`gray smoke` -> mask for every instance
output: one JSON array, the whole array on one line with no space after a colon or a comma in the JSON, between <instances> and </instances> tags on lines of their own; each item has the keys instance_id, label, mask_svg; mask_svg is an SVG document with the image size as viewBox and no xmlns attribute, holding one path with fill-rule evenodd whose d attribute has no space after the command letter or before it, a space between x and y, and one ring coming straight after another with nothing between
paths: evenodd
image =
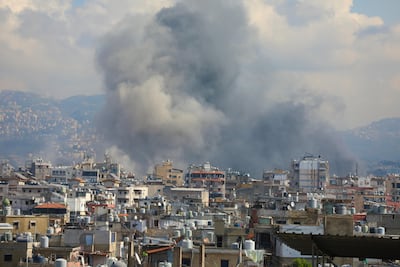
<instances>
[{"instance_id":1,"label":"gray smoke","mask_svg":"<svg viewBox=\"0 0 400 267\"><path fill-rule=\"evenodd\" d=\"M261 176L261 170L275 167L287 169L291 159L301 157L305 152L318 153L330 161L335 172L350 172L353 161L335 139L328 124L319 120L315 113L326 100L319 96L308 95L304 100L295 88L280 88L274 80L274 66L263 54L263 47L256 43L255 32L249 25L243 6L236 2L211 0L207 1L186 1L161 10L154 17L132 16L124 19L104 39L98 50L97 59L104 76L107 92L107 102L99 122L99 127L111 143L127 153L141 168L135 171L144 171L161 160L171 159L183 169L190 163L200 164L208 160L215 166L246 171L257 177ZM287 99L277 100L272 92L280 92Z\"/></svg>"}]
</instances>

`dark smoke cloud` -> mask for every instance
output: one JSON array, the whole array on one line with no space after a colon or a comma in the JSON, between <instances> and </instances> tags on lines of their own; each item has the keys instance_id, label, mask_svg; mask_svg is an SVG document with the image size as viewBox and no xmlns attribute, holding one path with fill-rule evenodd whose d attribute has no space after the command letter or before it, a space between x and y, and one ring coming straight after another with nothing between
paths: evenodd
<instances>
[{"instance_id":1,"label":"dark smoke cloud","mask_svg":"<svg viewBox=\"0 0 400 267\"><path fill-rule=\"evenodd\" d=\"M287 99L278 101L269 92L286 89L273 87L267 80L273 80L273 66L258 53L264 48L257 44L254 30L249 26L244 8L240 4L227 1L186 1L160 11L153 17L137 16L125 18L106 36L98 50L98 62L107 86L107 104L98 123L110 142L125 152L140 166L137 170L142 172L155 163L168 158L184 167L189 163L199 164L207 160L219 167L237 169L250 172L254 177L259 177L263 169L276 167L287 168L291 159L301 157L305 152L318 153L332 162L337 172L349 172L349 156L335 139L327 123L323 123L314 115L324 98L309 95L303 100L294 89L283 92Z\"/></svg>"}]
</instances>

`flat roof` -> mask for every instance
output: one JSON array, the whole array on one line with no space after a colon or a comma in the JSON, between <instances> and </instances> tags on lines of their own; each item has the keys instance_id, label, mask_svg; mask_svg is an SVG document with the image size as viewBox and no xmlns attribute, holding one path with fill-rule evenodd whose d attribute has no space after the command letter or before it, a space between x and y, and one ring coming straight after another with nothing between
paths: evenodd
<instances>
[{"instance_id":1,"label":"flat roof","mask_svg":"<svg viewBox=\"0 0 400 267\"><path fill-rule=\"evenodd\" d=\"M204 188L185 188L179 187L181 188L172 188L169 190L174 191L206 191L206 189Z\"/></svg>"},{"instance_id":2,"label":"flat roof","mask_svg":"<svg viewBox=\"0 0 400 267\"><path fill-rule=\"evenodd\" d=\"M365 235L349 236L327 235L298 234L290 233L278 233L275 233L280 240L290 247L298 251L303 255L317 255L317 250L326 255L333 257L369 258L372 258L386 260L395 260L400 259L399 249L400 245L400 236L384 235ZM315 249L313 254L313 245Z\"/></svg>"}]
</instances>

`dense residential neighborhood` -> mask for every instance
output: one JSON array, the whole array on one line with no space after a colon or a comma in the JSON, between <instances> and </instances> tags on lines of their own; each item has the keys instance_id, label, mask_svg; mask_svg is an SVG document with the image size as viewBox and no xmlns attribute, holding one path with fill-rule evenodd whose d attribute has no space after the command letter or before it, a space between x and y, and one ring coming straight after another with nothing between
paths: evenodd
<instances>
[{"instance_id":1,"label":"dense residential neighborhood","mask_svg":"<svg viewBox=\"0 0 400 267\"><path fill-rule=\"evenodd\" d=\"M155 165L152 172L144 178L126 172L107 153L101 161L86 156L81 162L68 166L52 166L51 162L38 158L29 162L23 167L16 168L7 161L2 161L0 167L0 198L2 205L0 220L0 266L238 266L291 266L298 259L305 259L313 265L322 264L333 266L365 266L366 262L373 264L393 264L398 258L397 253L391 254L388 244L383 245L388 254L374 254L369 250L355 248L347 254L324 249L324 244L314 243L315 251L309 252L308 243L299 236L332 237L331 243L339 242L340 237L353 240L362 237L370 239L359 240L360 244L400 235L399 209L400 205L400 176L395 174L382 177L352 175L341 177L330 174L329 161L320 156L307 155L293 161L287 170L277 169L265 170L260 179L230 169L224 170L214 166L209 162L189 165L185 170L176 168L171 160L166 160ZM364 259L361 253L372 253L370 257Z\"/></svg>"}]
</instances>

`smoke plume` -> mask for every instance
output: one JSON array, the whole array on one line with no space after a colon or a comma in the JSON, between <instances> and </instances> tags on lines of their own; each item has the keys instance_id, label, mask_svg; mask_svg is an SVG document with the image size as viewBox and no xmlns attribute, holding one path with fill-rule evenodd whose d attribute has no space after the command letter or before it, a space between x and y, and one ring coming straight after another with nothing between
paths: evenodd
<instances>
[{"instance_id":1,"label":"smoke plume","mask_svg":"<svg viewBox=\"0 0 400 267\"><path fill-rule=\"evenodd\" d=\"M98 125L110 142L129 155L137 167L137 172L143 172L154 164L170 158L179 167L184 168L190 163L200 164L208 160L215 166L249 172L255 177L260 177L262 170L276 167L288 169L291 159L302 157L305 152L319 154L331 162L331 169L337 173L351 171L351 157L335 138L329 124L318 115L322 107L338 102L326 96L312 95L294 81L290 86L282 86L274 64L268 57L268 49L258 42L257 32L249 23L245 7L237 1L185 1L161 10L154 16L135 16L127 17L115 26L114 30L105 36L97 52L98 63L103 74L107 90L107 102Z\"/></svg>"}]
</instances>

